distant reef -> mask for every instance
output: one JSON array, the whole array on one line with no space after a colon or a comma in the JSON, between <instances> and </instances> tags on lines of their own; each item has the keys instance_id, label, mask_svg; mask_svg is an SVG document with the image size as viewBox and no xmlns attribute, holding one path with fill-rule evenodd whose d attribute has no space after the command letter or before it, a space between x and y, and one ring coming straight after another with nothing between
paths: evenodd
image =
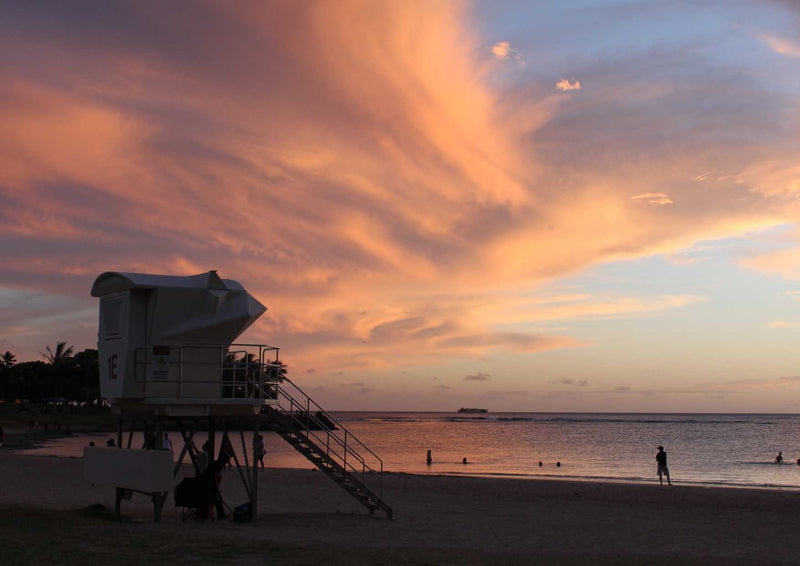
<instances>
[{"instance_id":1,"label":"distant reef","mask_svg":"<svg viewBox=\"0 0 800 566\"><path fill-rule=\"evenodd\" d=\"M465 408L463 407L458 410L458 413L487 413L488 411L487 409L481 408Z\"/></svg>"}]
</instances>

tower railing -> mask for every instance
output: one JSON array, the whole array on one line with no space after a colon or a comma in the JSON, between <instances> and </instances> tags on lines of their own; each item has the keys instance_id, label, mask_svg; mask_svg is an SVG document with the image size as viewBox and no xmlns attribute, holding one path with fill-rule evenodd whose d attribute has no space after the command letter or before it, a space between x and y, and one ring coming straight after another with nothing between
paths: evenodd
<instances>
[{"instance_id":1,"label":"tower railing","mask_svg":"<svg viewBox=\"0 0 800 566\"><path fill-rule=\"evenodd\" d=\"M237 344L196 344L164 345L136 348L134 355L134 374L137 392L135 396L143 398L170 398L186 400L244 399L272 402L277 397L276 385L282 367L278 360L279 348L260 344Z\"/></svg>"}]
</instances>

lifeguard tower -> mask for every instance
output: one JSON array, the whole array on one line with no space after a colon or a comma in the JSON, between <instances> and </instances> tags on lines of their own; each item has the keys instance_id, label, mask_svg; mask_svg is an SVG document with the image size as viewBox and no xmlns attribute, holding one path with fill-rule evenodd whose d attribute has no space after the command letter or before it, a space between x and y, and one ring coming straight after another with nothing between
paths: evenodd
<instances>
[{"instance_id":1,"label":"lifeguard tower","mask_svg":"<svg viewBox=\"0 0 800 566\"><path fill-rule=\"evenodd\" d=\"M174 487L187 453L198 477L202 472L199 453L194 442L195 432L208 430L207 450L212 460L224 457L233 459L247 494L252 517L256 517L258 474L254 456L252 467L244 432L274 431L365 506L372 515L378 509L391 519L392 510L382 499L383 461L287 378L276 347L259 344L238 344L233 342L267 309L236 281L220 278L214 270L189 277L115 272L102 273L95 281L90 294L100 299L98 343L101 393L120 417L115 448L85 448L86 480L116 487L116 511L119 516L121 500L138 491L152 497L155 521L160 520L161 507ZM183 444L176 462L170 452L161 449L161 432L167 428L179 431ZM146 441L142 450L131 446L133 435L140 425ZM231 437L234 430L239 432L241 447L235 450ZM216 447L216 430L222 431L222 440ZM122 441L127 428L127 442Z\"/></svg>"}]
</instances>

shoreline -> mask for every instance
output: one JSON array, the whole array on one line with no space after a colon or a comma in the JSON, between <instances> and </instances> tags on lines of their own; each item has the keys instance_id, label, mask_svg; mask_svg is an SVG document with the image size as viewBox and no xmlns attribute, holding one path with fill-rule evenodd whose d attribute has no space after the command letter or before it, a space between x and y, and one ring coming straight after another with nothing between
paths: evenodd
<instances>
[{"instance_id":1,"label":"shoreline","mask_svg":"<svg viewBox=\"0 0 800 566\"><path fill-rule=\"evenodd\" d=\"M494 473L446 472L424 472L387 471L383 473L394 475L402 474L421 477L465 478L552 482L591 483L640 486L657 485L657 479L639 478L590 477L562 475ZM28 454L27 452L39 449L49 441L61 439L77 434L108 434L107 430L81 429L68 432L49 431L17 432L6 434L4 448L0 448L0 455L4 450L13 455L27 456L41 458L52 458L81 460L82 456L39 454ZM684 481L679 478L673 480L674 487L686 487L732 489L748 489L784 492L800 492L800 485L775 485L730 483L707 481ZM277 470L307 470L309 467L268 467Z\"/></svg>"},{"instance_id":2,"label":"shoreline","mask_svg":"<svg viewBox=\"0 0 800 566\"><path fill-rule=\"evenodd\" d=\"M539 480L544 481L560 481L580 483L593 483L621 485L659 485L657 477L652 479L644 478L585 477L580 476L550 475L538 474L534 475L490 473L485 474L459 473L460 472L429 474L416 474L412 472L385 472L389 473L407 473L411 475L426 476L457 477L472 477L482 479L487 479L533 481ZM730 483L707 481L687 481L673 478L672 482L675 487L717 488L724 489L748 489L772 491L793 491L800 492L800 485L777 485Z\"/></svg>"}]
</instances>

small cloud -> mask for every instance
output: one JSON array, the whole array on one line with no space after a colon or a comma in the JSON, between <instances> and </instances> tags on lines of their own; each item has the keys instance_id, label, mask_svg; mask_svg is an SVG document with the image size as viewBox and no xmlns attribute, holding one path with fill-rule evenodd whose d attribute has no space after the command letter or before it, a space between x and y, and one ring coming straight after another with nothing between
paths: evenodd
<instances>
[{"instance_id":1,"label":"small cloud","mask_svg":"<svg viewBox=\"0 0 800 566\"><path fill-rule=\"evenodd\" d=\"M491 397L499 397L518 396L527 395L529 391L519 390L489 390L486 394Z\"/></svg>"},{"instance_id":2,"label":"small cloud","mask_svg":"<svg viewBox=\"0 0 800 566\"><path fill-rule=\"evenodd\" d=\"M794 58L800 58L800 45L780 36L768 34L760 34L758 37L767 44L772 51L778 54Z\"/></svg>"},{"instance_id":3,"label":"small cloud","mask_svg":"<svg viewBox=\"0 0 800 566\"><path fill-rule=\"evenodd\" d=\"M556 87L558 90L565 91L581 90L581 85L580 81L575 81L571 82L570 80L562 78L559 82L556 83Z\"/></svg>"},{"instance_id":4,"label":"small cloud","mask_svg":"<svg viewBox=\"0 0 800 566\"><path fill-rule=\"evenodd\" d=\"M505 41L501 41L492 46L490 50L497 60L507 60L512 59L519 62L524 66L525 63L521 54L515 49L511 47L509 42Z\"/></svg>"},{"instance_id":5,"label":"small cloud","mask_svg":"<svg viewBox=\"0 0 800 566\"><path fill-rule=\"evenodd\" d=\"M649 204L660 205L672 204L673 202L669 197L669 196L663 193L645 193L631 197L629 197L633 200L647 200Z\"/></svg>"},{"instance_id":6,"label":"small cloud","mask_svg":"<svg viewBox=\"0 0 800 566\"><path fill-rule=\"evenodd\" d=\"M313 374L317 371L316 370L315 368L310 368L304 371L306 372L304 373L309 374Z\"/></svg>"},{"instance_id":7,"label":"small cloud","mask_svg":"<svg viewBox=\"0 0 800 566\"><path fill-rule=\"evenodd\" d=\"M788 291L784 294L793 300L798 301L800 301L800 291Z\"/></svg>"},{"instance_id":8,"label":"small cloud","mask_svg":"<svg viewBox=\"0 0 800 566\"><path fill-rule=\"evenodd\" d=\"M453 388L449 386L444 384L438 384L440 385L436 385L434 389L441 390L449 390Z\"/></svg>"},{"instance_id":9,"label":"small cloud","mask_svg":"<svg viewBox=\"0 0 800 566\"><path fill-rule=\"evenodd\" d=\"M576 381L572 379L566 378L556 382L550 382L562 385L575 385L579 387L583 387L587 386L589 382L585 380L580 380Z\"/></svg>"},{"instance_id":10,"label":"small cloud","mask_svg":"<svg viewBox=\"0 0 800 566\"><path fill-rule=\"evenodd\" d=\"M490 379L490 375L486 373L478 371L476 374L464 376L463 380L468 381L487 381Z\"/></svg>"},{"instance_id":11,"label":"small cloud","mask_svg":"<svg viewBox=\"0 0 800 566\"><path fill-rule=\"evenodd\" d=\"M618 392L627 392L631 391L631 388L628 386L618 386L613 388L613 391Z\"/></svg>"},{"instance_id":12,"label":"small cloud","mask_svg":"<svg viewBox=\"0 0 800 566\"><path fill-rule=\"evenodd\" d=\"M694 257L677 255L672 255L674 256L669 256L670 261L675 265L689 265L694 264L698 262L698 258Z\"/></svg>"},{"instance_id":13,"label":"small cloud","mask_svg":"<svg viewBox=\"0 0 800 566\"><path fill-rule=\"evenodd\" d=\"M787 328L800 327L800 323L796 322L778 321L773 321L768 324L768 328Z\"/></svg>"},{"instance_id":14,"label":"small cloud","mask_svg":"<svg viewBox=\"0 0 800 566\"><path fill-rule=\"evenodd\" d=\"M495 57L499 60L504 60L508 58L511 52L510 42L505 41L501 41L492 46L491 51Z\"/></svg>"}]
</instances>

